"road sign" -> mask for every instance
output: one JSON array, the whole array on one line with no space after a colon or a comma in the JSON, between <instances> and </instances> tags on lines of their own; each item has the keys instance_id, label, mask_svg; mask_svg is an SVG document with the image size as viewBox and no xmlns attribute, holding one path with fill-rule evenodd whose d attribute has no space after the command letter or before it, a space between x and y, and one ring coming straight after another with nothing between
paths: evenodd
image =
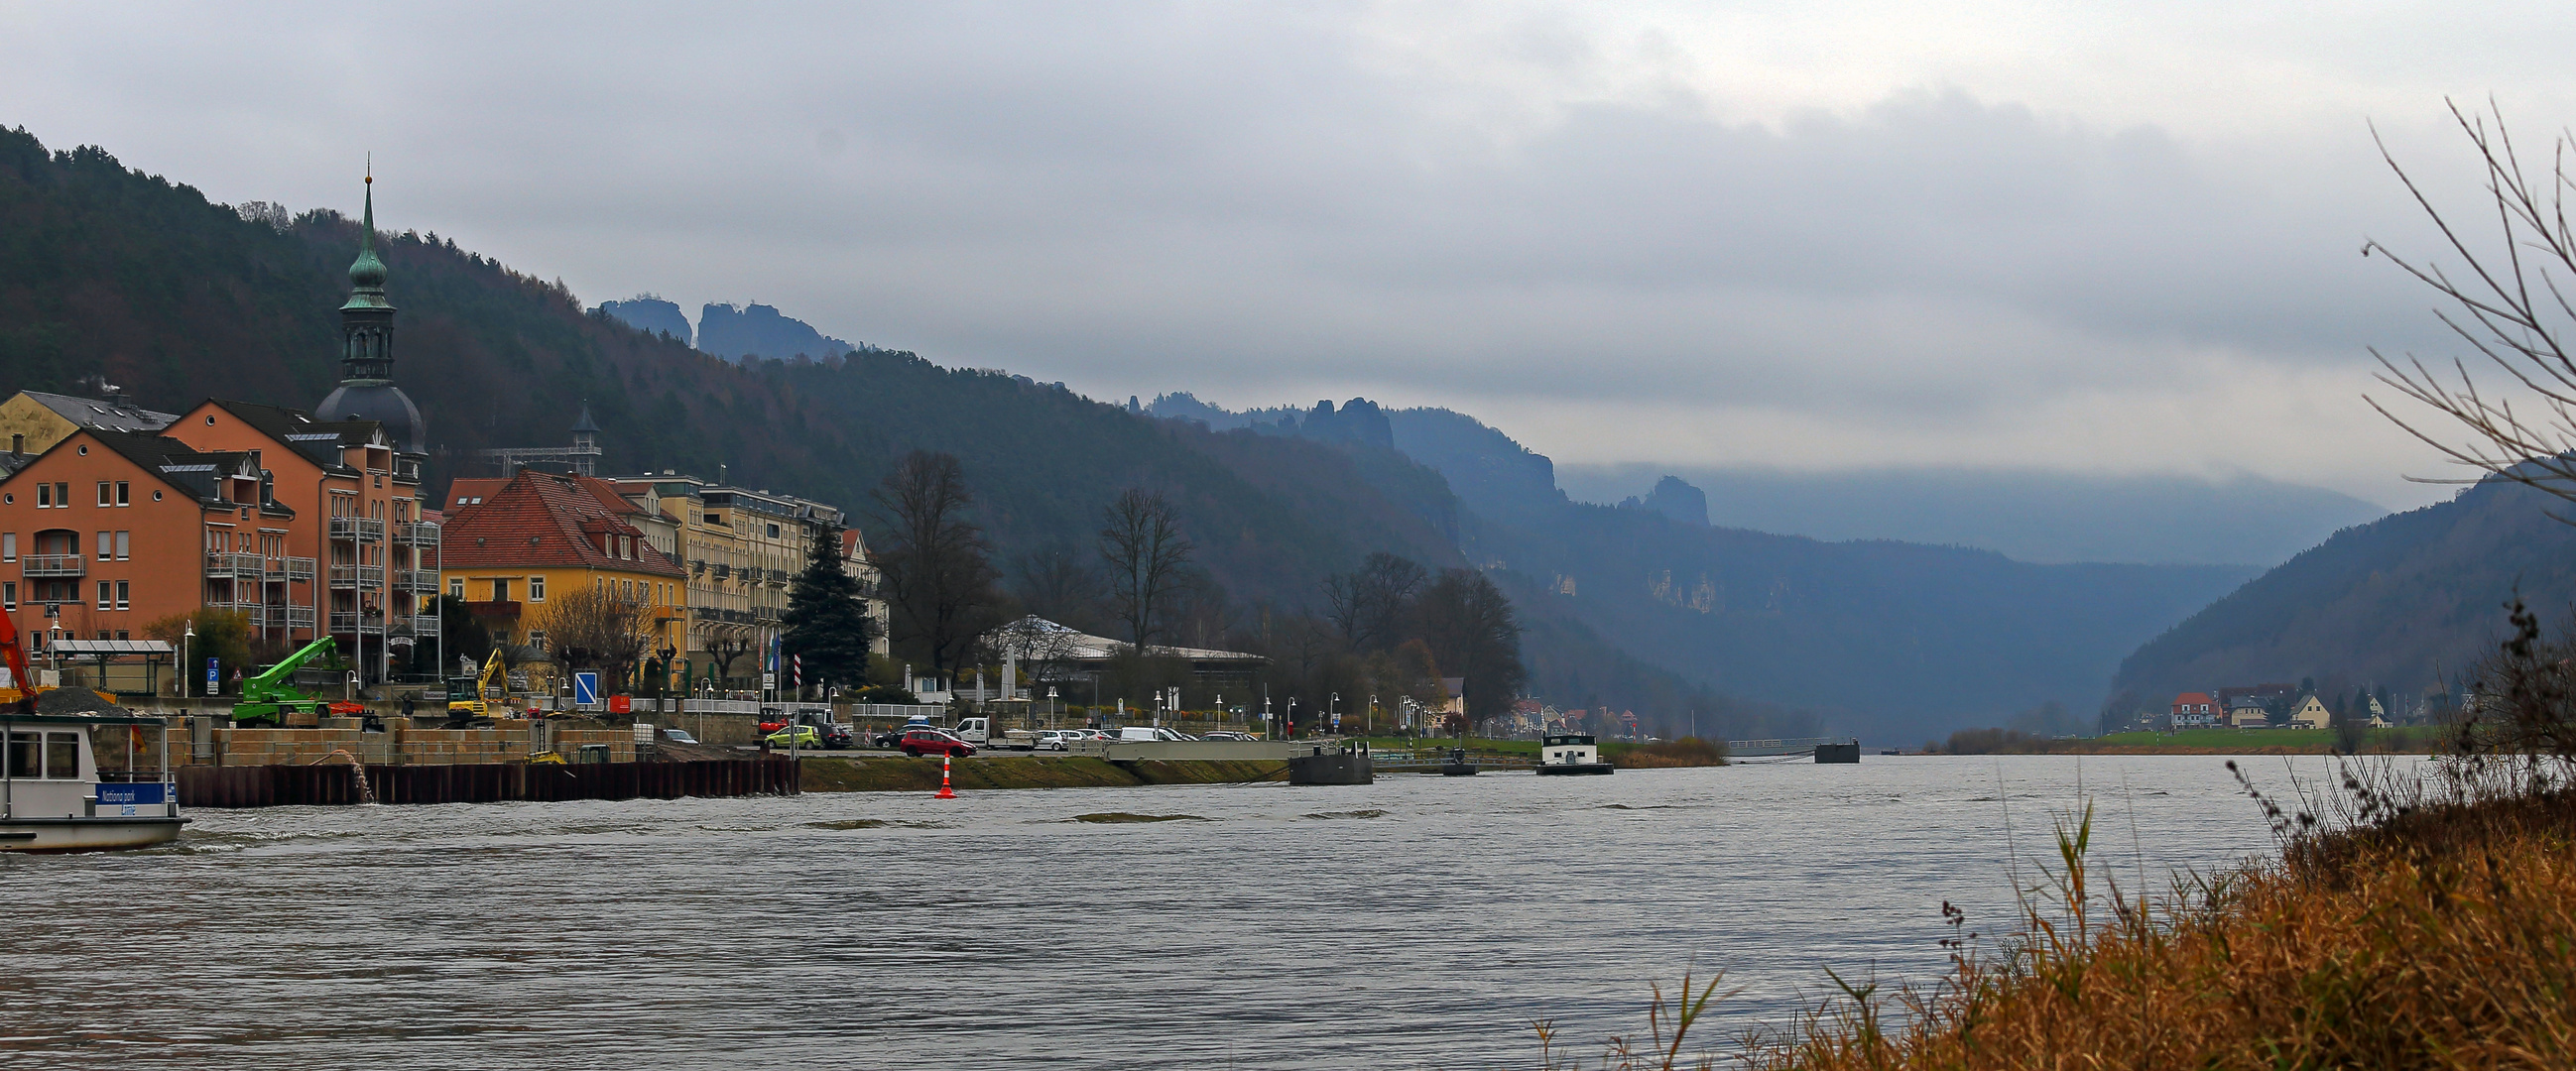
<instances>
[{"instance_id":1,"label":"road sign","mask_svg":"<svg viewBox=\"0 0 2576 1071\"><path fill-rule=\"evenodd\" d=\"M617 694L609 697L608 702L609 712L616 714L627 714L632 712L631 697L625 694Z\"/></svg>"},{"instance_id":2,"label":"road sign","mask_svg":"<svg viewBox=\"0 0 2576 1071\"><path fill-rule=\"evenodd\" d=\"M764 672L762 680L762 688L765 689L776 689L776 674L773 672Z\"/></svg>"},{"instance_id":3,"label":"road sign","mask_svg":"<svg viewBox=\"0 0 2576 1071\"><path fill-rule=\"evenodd\" d=\"M218 688L221 680L220 673L220 659L211 657L207 659L206 680L210 693Z\"/></svg>"},{"instance_id":4,"label":"road sign","mask_svg":"<svg viewBox=\"0 0 2576 1071\"><path fill-rule=\"evenodd\" d=\"M599 703L599 674L594 671L580 671L573 674L574 701L576 705L585 706Z\"/></svg>"}]
</instances>

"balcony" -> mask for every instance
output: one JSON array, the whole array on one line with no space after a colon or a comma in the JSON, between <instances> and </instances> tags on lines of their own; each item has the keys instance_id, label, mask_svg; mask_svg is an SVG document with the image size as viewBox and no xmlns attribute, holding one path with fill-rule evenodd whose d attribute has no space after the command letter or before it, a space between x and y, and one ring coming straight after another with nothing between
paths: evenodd
<instances>
[{"instance_id":1,"label":"balcony","mask_svg":"<svg viewBox=\"0 0 2576 1071\"><path fill-rule=\"evenodd\" d=\"M272 606L268 608L268 614L271 624L291 629L295 628L312 629L316 624L316 610L311 607L290 606Z\"/></svg>"},{"instance_id":2,"label":"balcony","mask_svg":"<svg viewBox=\"0 0 2576 1071\"><path fill-rule=\"evenodd\" d=\"M86 564L84 556L76 554L56 555L22 555L22 576L29 578L60 577L81 577L86 575Z\"/></svg>"},{"instance_id":3,"label":"balcony","mask_svg":"<svg viewBox=\"0 0 2576 1071\"><path fill-rule=\"evenodd\" d=\"M391 578L394 591L410 593L436 593L439 587L440 577L436 570L413 570L397 569L392 571Z\"/></svg>"},{"instance_id":4,"label":"balcony","mask_svg":"<svg viewBox=\"0 0 2576 1071\"><path fill-rule=\"evenodd\" d=\"M751 614L754 621L761 624L769 624L778 622L781 618L781 612L778 607L755 607Z\"/></svg>"},{"instance_id":5,"label":"balcony","mask_svg":"<svg viewBox=\"0 0 2576 1071\"><path fill-rule=\"evenodd\" d=\"M330 567L329 586L334 589L382 590L385 582L385 569L380 566L335 565Z\"/></svg>"},{"instance_id":6,"label":"balcony","mask_svg":"<svg viewBox=\"0 0 2576 1071\"><path fill-rule=\"evenodd\" d=\"M335 634L347 634L358 633L381 634L384 630L384 618L379 614L350 611L334 611L329 614L330 631Z\"/></svg>"},{"instance_id":7,"label":"balcony","mask_svg":"<svg viewBox=\"0 0 2576 1071\"><path fill-rule=\"evenodd\" d=\"M521 615L523 607L521 602L513 600L501 601L476 601L467 603L468 611L479 617L493 617L516 618Z\"/></svg>"},{"instance_id":8,"label":"balcony","mask_svg":"<svg viewBox=\"0 0 2576 1071\"><path fill-rule=\"evenodd\" d=\"M361 542L381 542L385 536L385 522L376 519L345 516L329 517L329 538L334 540L351 539Z\"/></svg>"},{"instance_id":9,"label":"balcony","mask_svg":"<svg viewBox=\"0 0 2576 1071\"><path fill-rule=\"evenodd\" d=\"M228 579L261 580L265 572L265 559L255 554L209 553L206 557L205 574L208 579Z\"/></svg>"},{"instance_id":10,"label":"balcony","mask_svg":"<svg viewBox=\"0 0 2576 1071\"><path fill-rule=\"evenodd\" d=\"M310 582L316 577L316 559L309 557L289 557L280 559L270 559L266 565L270 579Z\"/></svg>"},{"instance_id":11,"label":"balcony","mask_svg":"<svg viewBox=\"0 0 2576 1071\"><path fill-rule=\"evenodd\" d=\"M422 547L437 547L440 543L440 526L430 522L395 523L392 530L392 539L395 544Z\"/></svg>"}]
</instances>

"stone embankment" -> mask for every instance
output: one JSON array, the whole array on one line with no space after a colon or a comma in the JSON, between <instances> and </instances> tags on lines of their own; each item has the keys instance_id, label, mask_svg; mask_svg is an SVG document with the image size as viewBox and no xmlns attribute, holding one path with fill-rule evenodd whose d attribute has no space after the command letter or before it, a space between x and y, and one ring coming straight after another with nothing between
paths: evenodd
<instances>
[{"instance_id":1,"label":"stone embankment","mask_svg":"<svg viewBox=\"0 0 2576 1071\"><path fill-rule=\"evenodd\" d=\"M1285 780L1286 765L1279 761L1149 761L1115 762L1089 757L974 757L952 761L953 786L960 790L1093 787L1123 787L1168 784L1222 784ZM941 781L941 761L935 757L847 757L808 753L803 765L801 789L810 792L873 791L936 791Z\"/></svg>"}]
</instances>

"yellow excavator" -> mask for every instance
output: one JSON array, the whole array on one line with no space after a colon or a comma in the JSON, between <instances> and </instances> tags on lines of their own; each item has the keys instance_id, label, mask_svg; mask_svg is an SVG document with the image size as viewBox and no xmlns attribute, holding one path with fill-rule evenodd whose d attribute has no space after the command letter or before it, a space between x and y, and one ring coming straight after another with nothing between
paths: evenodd
<instances>
[{"instance_id":1,"label":"yellow excavator","mask_svg":"<svg viewBox=\"0 0 2576 1071\"><path fill-rule=\"evenodd\" d=\"M506 698L507 682L503 652L496 646L487 659L478 677L473 679L471 697L466 699L455 699L458 687L467 682L467 678L453 678L450 683L448 711L451 722L493 717L491 710L496 703L504 708L502 716L507 717Z\"/></svg>"}]
</instances>

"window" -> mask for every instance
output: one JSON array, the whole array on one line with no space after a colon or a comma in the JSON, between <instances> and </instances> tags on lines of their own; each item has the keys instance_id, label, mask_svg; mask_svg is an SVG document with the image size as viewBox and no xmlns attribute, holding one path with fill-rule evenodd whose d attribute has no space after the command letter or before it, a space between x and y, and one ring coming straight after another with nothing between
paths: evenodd
<instances>
[{"instance_id":1,"label":"window","mask_svg":"<svg viewBox=\"0 0 2576 1071\"><path fill-rule=\"evenodd\" d=\"M96 556L100 561L112 560L114 546L113 533L109 531L98 531Z\"/></svg>"},{"instance_id":2,"label":"window","mask_svg":"<svg viewBox=\"0 0 2576 1071\"><path fill-rule=\"evenodd\" d=\"M546 599L545 586L545 576L531 576L528 580L527 588L528 600L532 602L542 602Z\"/></svg>"},{"instance_id":3,"label":"window","mask_svg":"<svg viewBox=\"0 0 2576 1071\"><path fill-rule=\"evenodd\" d=\"M509 591L511 582L507 579L493 579L492 584L494 602L506 602L510 601Z\"/></svg>"},{"instance_id":4,"label":"window","mask_svg":"<svg viewBox=\"0 0 2576 1071\"><path fill-rule=\"evenodd\" d=\"M98 481L97 486L97 505L101 507L111 506L113 502L111 481Z\"/></svg>"},{"instance_id":5,"label":"window","mask_svg":"<svg viewBox=\"0 0 2576 1071\"><path fill-rule=\"evenodd\" d=\"M112 590L112 585L110 581L101 580L96 583L96 608L103 611L113 609Z\"/></svg>"},{"instance_id":6,"label":"window","mask_svg":"<svg viewBox=\"0 0 2576 1071\"><path fill-rule=\"evenodd\" d=\"M79 778L79 734L72 732L46 732L45 737L45 778L70 780Z\"/></svg>"},{"instance_id":7,"label":"window","mask_svg":"<svg viewBox=\"0 0 2576 1071\"><path fill-rule=\"evenodd\" d=\"M465 585L466 581L462 578L450 578L450 596L455 599L461 601L465 600Z\"/></svg>"},{"instance_id":8,"label":"window","mask_svg":"<svg viewBox=\"0 0 2576 1071\"><path fill-rule=\"evenodd\" d=\"M780 530L778 525L774 524L766 524L766 535L770 538L775 539L780 536Z\"/></svg>"},{"instance_id":9,"label":"window","mask_svg":"<svg viewBox=\"0 0 2576 1071\"><path fill-rule=\"evenodd\" d=\"M15 561L17 557L17 538L15 532L0 534L0 561Z\"/></svg>"},{"instance_id":10,"label":"window","mask_svg":"<svg viewBox=\"0 0 2576 1071\"><path fill-rule=\"evenodd\" d=\"M130 608L130 581L118 579L115 583L115 610L126 610Z\"/></svg>"},{"instance_id":11,"label":"window","mask_svg":"<svg viewBox=\"0 0 2576 1071\"><path fill-rule=\"evenodd\" d=\"M7 775L12 778L36 778L41 776L40 733L11 733L7 735Z\"/></svg>"},{"instance_id":12,"label":"window","mask_svg":"<svg viewBox=\"0 0 2576 1071\"><path fill-rule=\"evenodd\" d=\"M116 497L116 505L120 507L131 506L130 481L117 481L115 485Z\"/></svg>"},{"instance_id":13,"label":"window","mask_svg":"<svg viewBox=\"0 0 2576 1071\"><path fill-rule=\"evenodd\" d=\"M115 638L121 641L130 640L131 636L130 630L117 630Z\"/></svg>"},{"instance_id":14,"label":"window","mask_svg":"<svg viewBox=\"0 0 2576 1071\"><path fill-rule=\"evenodd\" d=\"M17 606L18 586L17 582L0 582L0 609L14 610Z\"/></svg>"},{"instance_id":15,"label":"window","mask_svg":"<svg viewBox=\"0 0 2576 1071\"><path fill-rule=\"evenodd\" d=\"M161 501L163 498L163 492L157 489L153 491L152 496L153 501Z\"/></svg>"},{"instance_id":16,"label":"window","mask_svg":"<svg viewBox=\"0 0 2576 1071\"><path fill-rule=\"evenodd\" d=\"M547 633L543 630L531 630L528 634L528 645L541 653L547 652Z\"/></svg>"},{"instance_id":17,"label":"window","mask_svg":"<svg viewBox=\"0 0 2576 1071\"><path fill-rule=\"evenodd\" d=\"M54 486L54 498L58 508L68 508L70 499L68 482L56 482Z\"/></svg>"},{"instance_id":18,"label":"window","mask_svg":"<svg viewBox=\"0 0 2576 1071\"><path fill-rule=\"evenodd\" d=\"M53 501L51 484L40 483L37 485L38 495L37 509L51 508Z\"/></svg>"}]
</instances>

